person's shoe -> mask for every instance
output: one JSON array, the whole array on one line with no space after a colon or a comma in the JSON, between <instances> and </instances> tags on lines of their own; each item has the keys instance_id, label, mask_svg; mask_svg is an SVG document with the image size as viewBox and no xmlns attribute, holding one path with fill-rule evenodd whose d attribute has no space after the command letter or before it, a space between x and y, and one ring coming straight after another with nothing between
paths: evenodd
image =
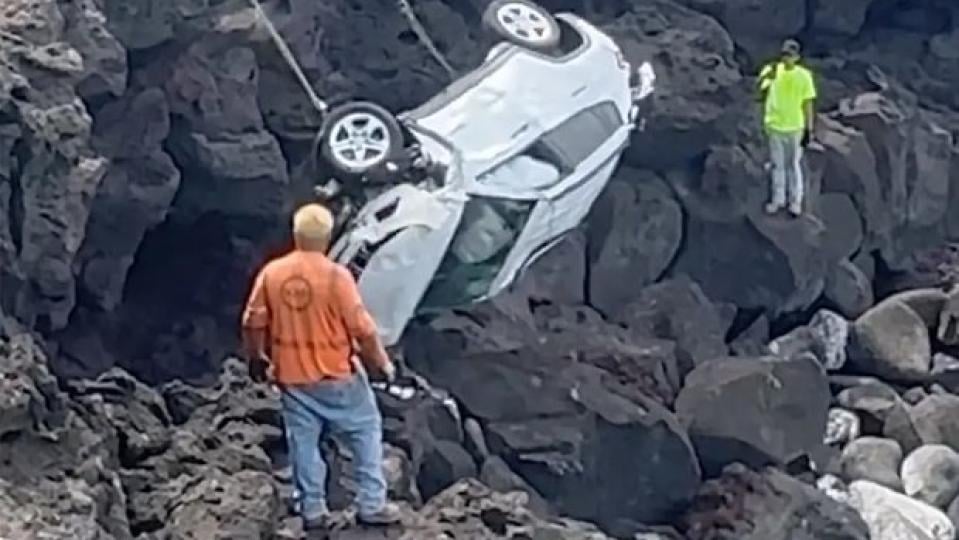
<instances>
[{"instance_id":1,"label":"person's shoe","mask_svg":"<svg viewBox=\"0 0 959 540\"><path fill-rule=\"evenodd\" d=\"M400 522L402 516L400 508L396 505L392 503L386 503L381 509L373 513L367 513L359 512L357 515L357 521L363 524L380 526L396 524Z\"/></svg>"},{"instance_id":2,"label":"person's shoe","mask_svg":"<svg viewBox=\"0 0 959 540\"><path fill-rule=\"evenodd\" d=\"M782 207L782 205L774 202L768 202L765 206L765 210L767 214L773 215L777 213Z\"/></svg>"},{"instance_id":3,"label":"person's shoe","mask_svg":"<svg viewBox=\"0 0 959 540\"><path fill-rule=\"evenodd\" d=\"M795 217L799 217L802 213L802 207L801 203L795 202L789 204L788 210L791 215Z\"/></svg>"}]
</instances>

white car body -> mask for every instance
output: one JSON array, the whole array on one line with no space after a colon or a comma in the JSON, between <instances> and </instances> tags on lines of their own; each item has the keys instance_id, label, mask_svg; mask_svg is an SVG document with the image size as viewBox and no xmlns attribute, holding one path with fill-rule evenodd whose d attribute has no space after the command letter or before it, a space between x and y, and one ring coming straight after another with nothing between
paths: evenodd
<instances>
[{"instance_id":1,"label":"white car body","mask_svg":"<svg viewBox=\"0 0 959 540\"><path fill-rule=\"evenodd\" d=\"M330 252L334 259L358 273L358 287L387 347L398 342L409 320L420 312L475 303L495 295L510 285L525 268L581 222L615 170L636 122L636 102L651 93L654 75L647 63L640 70L642 87L630 87L631 69L613 40L591 24L571 14L559 14L564 32L576 31L583 43L564 57L554 57L503 42L492 49L483 64L420 107L398 116L429 156L447 166L446 175L438 187L399 184L369 201L349 224Z\"/></svg>"}]
</instances>

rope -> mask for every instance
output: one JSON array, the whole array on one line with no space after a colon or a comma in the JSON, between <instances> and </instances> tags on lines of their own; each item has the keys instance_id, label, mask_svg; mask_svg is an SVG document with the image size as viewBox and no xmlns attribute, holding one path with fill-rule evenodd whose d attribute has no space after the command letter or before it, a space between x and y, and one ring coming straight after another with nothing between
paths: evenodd
<instances>
[{"instance_id":1,"label":"rope","mask_svg":"<svg viewBox=\"0 0 959 540\"><path fill-rule=\"evenodd\" d=\"M293 71L304 90L307 94L312 104L320 113L324 113L328 110L328 106L315 92L286 43L261 7L259 0L248 0L255 10L257 15L262 19L272 39L292 71Z\"/></svg>"},{"instance_id":2,"label":"rope","mask_svg":"<svg viewBox=\"0 0 959 540\"><path fill-rule=\"evenodd\" d=\"M456 79L456 72L436 46L419 20L408 0L397 0L398 6L401 12L406 18L411 28L418 38L428 50L433 57L447 72L452 79Z\"/></svg>"}]
</instances>

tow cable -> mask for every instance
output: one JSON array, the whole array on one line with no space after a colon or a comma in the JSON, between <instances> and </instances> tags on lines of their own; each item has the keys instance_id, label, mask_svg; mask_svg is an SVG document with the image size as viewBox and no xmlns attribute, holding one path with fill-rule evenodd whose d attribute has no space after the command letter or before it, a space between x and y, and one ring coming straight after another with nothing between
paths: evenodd
<instances>
[{"instance_id":1,"label":"tow cable","mask_svg":"<svg viewBox=\"0 0 959 540\"><path fill-rule=\"evenodd\" d=\"M456 79L456 72L436 46L426 30L413 10L409 0L397 0L398 6L401 12L407 20L410 27L416 36L427 49L433 57L447 72L451 79Z\"/></svg>"},{"instance_id":2,"label":"tow cable","mask_svg":"<svg viewBox=\"0 0 959 540\"><path fill-rule=\"evenodd\" d=\"M313 106L321 113L326 113L330 107L315 92L285 41L273 24L269 17L262 8L259 0L249 0L257 15L263 22L277 48L307 94ZM437 47L413 10L408 0L397 0L397 4L400 11L406 19L413 32L434 58L452 78L456 78L456 72Z\"/></svg>"},{"instance_id":3,"label":"tow cable","mask_svg":"<svg viewBox=\"0 0 959 540\"><path fill-rule=\"evenodd\" d=\"M259 0L249 0L250 5L254 8L256 16L262 20L272 40L293 73L315 109L322 115L328 112L330 106L317 95L289 47L263 9ZM451 78L456 78L456 72L436 46L419 20L408 0L397 0L398 6L414 33L435 59L447 72ZM314 150L313 155L317 153L322 137L322 128L316 132L313 142Z\"/></svg>"},{"instance_id":4,"label":"tow cable","mask_svg":"<svg viewBox=\"0 0 959 540\"><path fill-rule=\"evenodd\" d=\"M272 39L290 68L294 73L303 89L307 94L314 108L322 114L327 112L329 108L328 104L321 99L313 89L291 51L284 40L261 7L259 0L249 0L259 18L261 18L267 29Z\"/></svg>"}]
</instances>

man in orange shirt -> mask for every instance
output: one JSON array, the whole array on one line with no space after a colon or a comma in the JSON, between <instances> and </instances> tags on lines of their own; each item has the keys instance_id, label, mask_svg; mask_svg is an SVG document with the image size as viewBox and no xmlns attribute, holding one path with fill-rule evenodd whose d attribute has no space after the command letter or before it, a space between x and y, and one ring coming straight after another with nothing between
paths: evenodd
<instances>
[{"instance_id":1,"label":"man in orange shirt","mask_svg":"<svg viewBox=\"0 0 959 540\"><path fill-rule=\"evenodd\" d=\"M398 521L398 509L386 501L386 484L382 467L382 422L369 381L363 369L353 358L357 353L369 368L392 380L396 372L378 336L375 323L363 304L354 279L347 269L326 258L334 218L325 207L311 203L299 209L293 219L294 251L268 263L256 277L242 320L245 349L251 362L264 364L281 391L283 412L300 512L308 529L322 527L327 521L326 487L327 467L320 453L319 440L325 429L342 435L351 447L356 471L358 519L365 523L386 524Z\"/></svg>"}]
</instances>

